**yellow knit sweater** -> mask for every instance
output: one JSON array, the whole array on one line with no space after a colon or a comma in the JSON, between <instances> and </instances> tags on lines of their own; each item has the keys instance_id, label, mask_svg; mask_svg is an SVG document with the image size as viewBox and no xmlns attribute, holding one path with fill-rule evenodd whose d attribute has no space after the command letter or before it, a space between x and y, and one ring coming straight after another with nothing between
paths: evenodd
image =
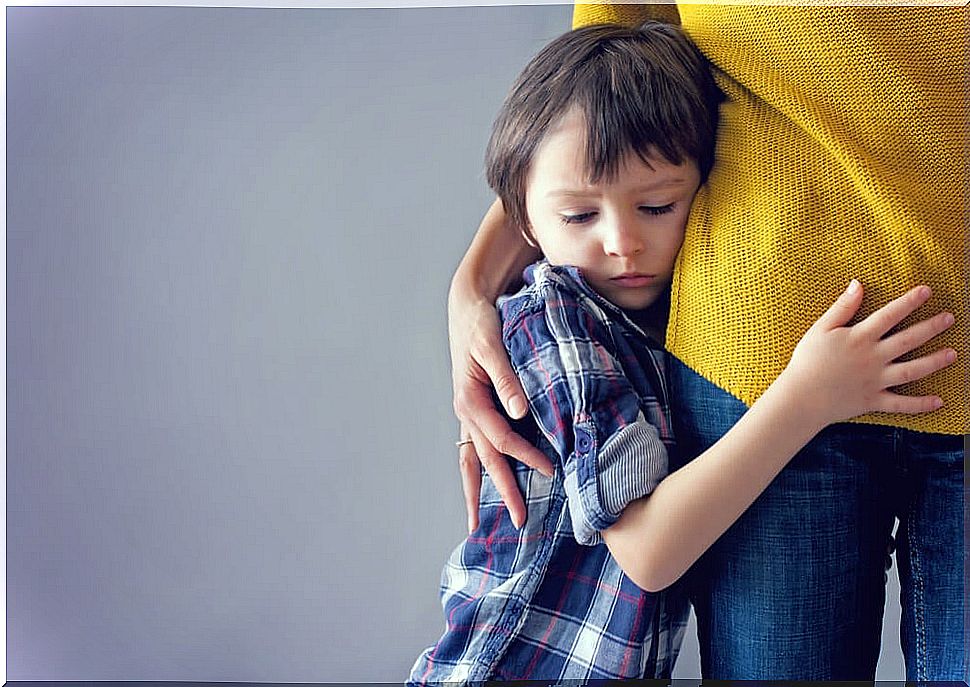
<instances>
[{"instance_id":1,"label":"yellow knit sweater","mask_svg":"<svg viewBox=\"0 0 970 687\"><path fill-rule=\"evenodd\" d=\"M667 344L670 351L706 378L750 405L782 370L801 335L855 277L867 289L861 318L918 283L928 283L935 295L918 316L949 310L957 317L953 328L917 353L949 345L958 351L958 363L928 379L899 388L905 394L941 394L945 408L923 416L872 414L860 421L949 434L970 434L970 369L968 365L968 147L970 143L970 90L968 86L968 12L966 7L793 7L705 5L575 5L574 26L605 22L634 25L647 18L677 20L715 66L716 81L729 98L722 107L714 171L696 199L673 281Z\"/></svg>"}]
</instances>

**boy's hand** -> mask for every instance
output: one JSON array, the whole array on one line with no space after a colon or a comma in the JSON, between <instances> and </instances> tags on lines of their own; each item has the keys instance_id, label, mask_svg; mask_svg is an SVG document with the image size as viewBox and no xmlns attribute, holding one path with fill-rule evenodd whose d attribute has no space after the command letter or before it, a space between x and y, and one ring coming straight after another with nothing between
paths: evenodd
<instances>
[{"instance_id":1,"label":"boy's hand","mask_svg":"<svg viewBox=\"0 0 970 687\"><path fill-rule=\"evenodd\" d=\"M855 279L847 289L807 332L796 347L790 362L782 374L791 380L793 392L803 395L804 409L823 426L873 412L913 414L930 412L942 406L942 400L936 396L907 396L891 392L892 387L923 378L951 364L957 353L949 347L910 361L898 362L900 357L924 344L950 327L954 321L952 314L943 312L886 337L889 331L926 302L932 293L928 286L917 286L853 326L846 326L862 303L863 289Z\"/></svg>"},{"instance_id":2,"label":"boy's hand","mask_svg":"<svg viewBox=\"0 0 970 687\"><path fill-rule=\"evenodd\" d=\"M453 292L449 302L449 334L451 353L455 412L461 423L459 437L473 441L459 448L459 460L468 521L469 532L478 527L478 506L481 484L480 464L486 469L509 510L512 521L519 528L525 523L526 508L511 468L503 456L508 455L550 477L554 468L548 457L511 429L504 417L497 411L492 399L491 390L493 385L510 417L519 418L527 414L528 408L523 390L509 363L500 335L501 328L496 310L492 304L482 301L460 304Z\"/></svg>"}]
</instances>

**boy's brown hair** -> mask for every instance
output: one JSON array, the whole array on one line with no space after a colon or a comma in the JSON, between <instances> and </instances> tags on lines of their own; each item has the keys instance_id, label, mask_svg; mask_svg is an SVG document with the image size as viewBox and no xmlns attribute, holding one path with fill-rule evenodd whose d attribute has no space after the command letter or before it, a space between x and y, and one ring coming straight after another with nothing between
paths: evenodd
<instances>
[{"instance_id":1,"label":"boy's brown hair","mask_svg":"<svg viewBox=\"0 0 970 687\"><path fill-rule=\"evenodd\" d=\"M696 162L703 182L712 165L719 104L723 97L712 80L706 60L678 26L651 21L637 28L608 25L588 26L568 32L543 48L523 70L499 111L486 152L486 180L502 201L512 225L523 230L529 226L525 203L526 182L533 156L548 130L570 109L578 106L587 122L586 163L591 183L614 177L625 155L633 151L646 162L651 153L661 155L673 164L681 164L685 158Z\"/></svg>"}]
</instances>

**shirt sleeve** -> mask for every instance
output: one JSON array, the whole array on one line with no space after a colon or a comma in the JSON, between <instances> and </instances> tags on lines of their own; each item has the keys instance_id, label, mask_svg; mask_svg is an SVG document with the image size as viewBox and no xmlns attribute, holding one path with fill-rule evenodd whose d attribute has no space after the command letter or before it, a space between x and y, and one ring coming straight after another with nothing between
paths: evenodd
<instances>
[{"instance_id":1,"label":"shirt sleeve","mask_svg":"<svg viewBox=\"0 0 970 687\"><path fill-rule=\"evenodd\" d=\"M630 502L649 494L668 472L667 452L656 428L644 418L637 394L617 360L610 330L570 294L544 289L537 302L514 319L503 335L513 367L527 395L532 415L559 457L565 476L564 484L574 535L579 544L593 545L602 542L600 531L614 524Z\"/></svg>"}]
</instances>

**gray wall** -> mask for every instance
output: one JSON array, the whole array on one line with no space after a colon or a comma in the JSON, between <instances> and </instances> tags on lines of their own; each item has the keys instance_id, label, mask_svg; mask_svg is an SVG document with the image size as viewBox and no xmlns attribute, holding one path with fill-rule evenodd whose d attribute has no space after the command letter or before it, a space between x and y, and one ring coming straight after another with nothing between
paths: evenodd
<instances>
[{"instance_id":1,"label":"gray wall","mask_svg":"<svg viewBox=\"0 0 970 687\"><path fill-rule=\"evenodd\" d=\"M288 10L173 8L11 8L7 10L8 546L8 679L20 680L395 681L443 628L436 592L440 565L463 534L464 519L454 445L444 307L447 281L490 199L480 169L490 121L510 81L539 46L569 26L569 6L400 10ZM880 678L902 677L892 609ZM699 675L691 635L676 675Z\"/></svg>"}]
</instances>

